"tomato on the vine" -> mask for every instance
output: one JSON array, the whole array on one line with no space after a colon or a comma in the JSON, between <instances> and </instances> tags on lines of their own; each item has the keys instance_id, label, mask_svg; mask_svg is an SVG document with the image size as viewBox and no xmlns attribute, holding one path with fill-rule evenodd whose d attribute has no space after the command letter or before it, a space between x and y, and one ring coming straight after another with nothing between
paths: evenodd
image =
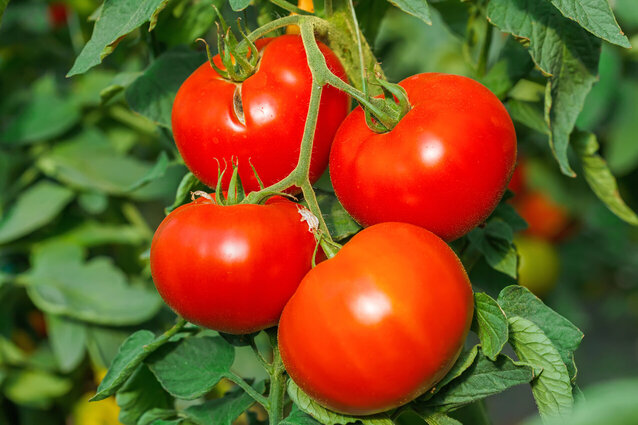
<instances>
[{"instance_id":1,"label":"tomato on the vine","mask_svg":"<svg viewBox=\"0 0 638 425\"><path fill-rule=\"evenodd\" d=\"M299 387L321 404L333 410L349 414L364 415L387 410L402 405L427 391L449 371L459 354L469 329L473 313L473 298L471 285L460 261L446 243L429 231L410 224L389 222L371 226L355 236L332 258L318 265L307 274L282 313L279 328L279 347L286 370Z\"/></svg>"},{"instance_id":2,"label":"tomato on the vine","mask_svg":"<svg viewBox=\"0 0 638 425\"><path fill-rule=\"evenodd\" d=\"M517 249L519 262L518 265L518 280L520 285L527 288L536 295L540 297L545 295L554 288L559 277L560 267L560 263L559 256L555 247L549 242L545 240L533 237L518 236L514 242Z\"/></svg>"},{"instance_id":3,"label":"tomato on the vine","mask_svg":"<svg viewBox=\"0 0 638 425\"><path fill-rule=\"evenodd\" d=\"M363 226L388 221L406 222L422 226L448 241L458 238L486 219L495 207L503 194L514 169L516 157L516 137L513 124L505 108L495 95L479 83L468 78L449 74L428 73L412 76L399 83L406 90L412 108L390 132L376 133L367 127L363 109L357 108L344 120L335 137L330 156L331 179L337 196L347 211Z\"/></svg>"},{"instance_id":4,"label":"tomato on the vine","mask_svg":"<svg viewBox=\"0 0 638 425\"><path fill-rule=\"evenodd\" d=\"M194 323L223 332L238 334L254 332L275 325L284 306L310 268L316 240L307 225L301 221L297 205L281 197L275 197L268 200L265 205L242 204L229 206L219 206L204 197L180 207L167 216L157 229L152 242L150 257L152 276L159 293L169 306L186 319Z\"/></svg>"},{"instance_id":5,"label":"tomato on the vine","mask_svg":"<svg viewBox=\"0 0 638 425\"><path fill-rule=\"evenodd\" d=\"M569 214L566 208L554 201L550 196L543 192L536 190L525 192L522 196L513 198L513 205L521 216L528 224L525 234L549 240L554 240L560 237L566 230L569 226L570 220Z\"/></svg>"},{"instance_id":6,"label":"tomato on the vine","mask_svg":"<svg viewBox=\"0 0 638 425\"><path fill-rule=\"evenodd\" d=\"M177 146L188 168L203 182L212 187L216 186L218 175L218 164L238 158L240 177L246 192L258 190L259 185L253 171L253 166L265 186L270 185L286 177L296 166L308 110L312 84L312 79L301 37L297 35L285 35L280 37L257 40L261 55L257 71L241 83L225 80L206 61L180 87L172 108L172 128ZM347 114L349 103L347 95L332 87L326 87L322 94L314 140L310 172L310 181L315 182L325 170L333 137L339 125ZM345 72L336 55L324 44L318 43L329 68L337 75L345 80ZM218 54L213 60L218 67L224 69Z\"/></svg>"}]
</instances>

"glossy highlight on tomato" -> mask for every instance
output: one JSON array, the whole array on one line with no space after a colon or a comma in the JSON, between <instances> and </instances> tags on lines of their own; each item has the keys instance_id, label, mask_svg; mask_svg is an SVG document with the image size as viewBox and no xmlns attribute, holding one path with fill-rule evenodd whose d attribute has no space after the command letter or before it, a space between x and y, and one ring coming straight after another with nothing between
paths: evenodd
<instances>
[{"instance_id":1,"label":"glossy highlight on tomato","mask_svg":"<svg viewBox=\"0 0 638 425\"><path fill-rule=\"evenodd\" d=\"M386 221L397 221L411 223L428 229L447 241L460 237L485 220L496 206L503 194L512 174L516 159L516 136L512 121L499 99L480 83L462 76L435 73L413 75L399 83L406 90L412 108L390 132L378 134L368 128L362 108L357 108L344 120L335 137L330 156L330 174L335 191L344 208L361 224L367 226Z\"/></svg>"},{"instance_id":2,"label":"glossy highlight on tomato","mask_svg":"<svg viewBox=\"0 0 638 425\"><path fill-rule=\"evenodd\" d=\"M310 268L316 240L306 224L301 221L297 205L281 197L273 197L263 205L244 204L220 207L204 197L180 207L167 216L158 228L153 238L150 255L151 271L156 288L162 297L173 310L189 321L215 330L236 334L250 333L276 325L284 306Z\"/></svg>"},{"instance_id":3,"label":"glossy highlight on tomato","mask_svg":"<svg viewBox=\"0 0 638 425\"><path fill-rule=\"evenodd\" d=\"M387 222L371 226L355 236L332 258L318 265L307 274L282 313L279 328L279 346L284 364L290 376L299 387L322 405L338 412L357 415L367 415L397 407L423 394L447 373L459 355L470 327L473 313L473 298L471 285L460 261L446 243L429 231L411 224Z\"/></svg>"},{"instance_id":4,"label":"glossy highlight on tomato","mask_svg":"<svg viewBox=\"0 0 638 425\"><path fill-rule=\"evenodd\" d=\"M259 190L251 163L266 187L287 176L297 164L311 93L312 79L301 37L297 35L285 35L280 37L257 40L261 55L257 72L239 84L225 80L206 61L180 87L173 105L172 116L172 129L177 146L188 168L205 184L215 188L218 176L218 164L230 163L233 158L238 158L240 178L247 192ZM316 181L326 169L331 144L336 130L347 114L349 103L347 95L332 87L326 87L322 94L314 141L309 180ZM318 43L331 71L345 80L345 72L337 57L326 45ZM215 64L223 69L219 56L214 57Z\"/></svg>"}]
</instances>

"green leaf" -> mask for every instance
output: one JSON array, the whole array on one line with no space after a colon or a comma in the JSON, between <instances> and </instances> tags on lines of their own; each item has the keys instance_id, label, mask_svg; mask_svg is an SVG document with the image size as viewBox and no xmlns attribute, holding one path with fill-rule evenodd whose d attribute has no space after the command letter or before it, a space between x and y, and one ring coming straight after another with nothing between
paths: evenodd
<instances>
[{"instance_id":1,"label":"green leaf","mask_svg":"<svg viewBox=\"0 0 638 425\"><path fill-rule=\"evenodd\" d=\"M399 8L406 13L415 16L419 18L425 22L430 25L432 24L431 16L428 4L426 0L387 0L395 6Z\"/></svg>"},{"instance_id":2,"label":"green leaf","mask_svg":"<svg viewBox=\"0 0 638 425\"><path fill-rule=\"evenodd\" d=\"M70 391L73 385L69 379L60 377L41 370L31 370L25 369L13 373L8 376L4 386L4 395L16 404L27 406L40 409L46 409L50 407L55 399L64 395Z\"/></svg>"},{"instance_id":3,"label":"green leaf","mask_svg":"<svg viewBox=\"0 0 638 425\"><path fill-rule=\"evenodd\" d=\"M508 318L510 326L510 342L519 359L542 369L542 373L531 382L532 391L541 416L547 418L558 416L569 416L573 405L572 388L569 374L560 354L551 341L536 324L522 317L514 316Z\"/></svg>"},{"instance_id":4,"label":"green leaf","mask_svg":"<svg viewBox=\"0 0 638 425\"><path fill-rule=\"evenodd\" d=\"M179 88L191 73L206 61L206 57L199 53L186 50L174 50L165 53L158 57L125 91L125 97L132 110L167 128L171 128L171 114L173 102Z\"/></svg>"},{"instance_id":5,"label":"green leaf","mask_svg":"<svg viewBox=\"0 0 638 425\"><path fill-rule=\"evenodd\" d=\"M490 360L494 361L503 348L508 339L508 323L505 314L497 302L488 295L484 293L474 293L475 306L474 317L472 327L478 335L481 342L483 352Z\"/></svg>"},{"instance_id":6,"label":"green leaf","mask_svg":"<svg viewBox=\"0 0 638 425\"><path fill-rule=\"evenodd\" d=\"M424 418L426 422L430 425L463 425L462 423L450 417L443 413L436 413L431 415Z\"/></svg>"},{"instance_id":7,"label":"green leaf","mask_svg":"<svg viewBox=\"0 0 638 425\"><path fill-rule=\"evenodd\" d=\"M508 92L514 87L516 83L533 69L533 63L529 55L523 47L509 36L502 50L500 59L491 67L489 71L480 81L483 84L495 94L500 99L505 98Z\"/></svg>"},{"instance_id":8,"label":"green leaf","mask_svg":"<svg viewBox=\"0 0 638 425\"><path fill-rule=\"evenodd\" d=\"M424 401L429 399L447 385L455 379L461 376L468 368L472 366L479 352L479 346L475 345L471 350L461 352L458 358L450 370L441 381L440 381L432 388L423 395L416 400L418 401Z\"/></svg>"},{"instance_id":9,"label":"green leaf","mask_svg":"<svg viewBox=\"0 0 638 425\"><path fill-rule=\"evenodd\" d=\"M550 0L552 4L558 8L564 16L577 22L584 28L594 35L611 43L627 48L631 48L631 44L619 26L610 7L608 0Z\"/></svg>"},{"instance_id":10,"label":"green leaf","mask_svg":"<svg viewBox=\"0 0 638 425\"><path fill-rule=\"evenodd\" d=\"M542 134L549 136L550 132L548 125L544 118L542 106L539 107L538 103L527 102L515 99L508 100L506 105L512 119Z\"/></svg>"},{"instance_id":11,"label":"green leaf","mask_svg":"<svg viewBox=\"0 0 638 425\"><path fill-rule=\"evenodd\" d=\"M104 257L99 257L83 264L81 250L76 246L58 243L44 245L35 250L32 259L33 267L25 277L28 284L27 290L31 299L37 307L46 312L65 316L90 323L121 326L140 323L153 317L162 305L162 301L155 291L129 286L123 272L114 266L111 259Z\"/></svg>"},{"instance_id":12,"label":"green leaf","mask_svg":"<svg viewBox=\"0 0 638 425\"><path fill-rule=\"evenodd\" d=\"M91 38L81 51L69 73L68 71L67 77L83 73L98 64L115 49L119 40L132 31L146 22L151 21L149 31L152 30L158 13L165 7L168 0L105 0L99 17L96 22Z\"/></svg>"},{"instance_id":13,"label":"green leaf","mask_svg":"<svg viewBox=\"0 0 638 425\"><path fill-rule=\"evenodd\" d=\"M362 228L346 211L333 193L317 191L317 200L331 235L336 241L346 238L355 234Z\"/></svg>"},{"instance_id":14,"label":"green leaf","mask_svg":"<svg viewBox=\"0 0 638 425\"><path fill-rule=\"evenodd\" d=\"M191 191L195 191L197 186L201 184L197 178L191 172L187 172L183 177L177 189L174 203L170 206L165 209L165 214L169 213L184 203L188 198L191 192Z\"/></svg>"},{"instance_id":15,"label":"green leaf","mask_svg":"<svg viewBox=\"0 0 638 425\"><path fill-rule=\"evenodd\" d=\"M152 409L167 409L172 407L172 401L168 394L161 387L153 375L146 366L140 366L121 389L116 393L116 402L120 408L119 421L125 425L137 425L138 421L144 413Z\"/></svg>"},{"instance_id":16,"label":"green leaf","mask_svg":"<svg viewBox=\"0 0 638 425\"><path fill-rule=\"evenodd\" d=\"M437 412L448 412L459 408L463 406L501 392L513 386L530 382L534 376L534 370L531 366L516 362L501 353L494 362L478 351L475 361L461 375L444 386L432 397L424 401L418 400L411 405L420 414L425 417Z\"/></svg>"},{"instance_id":17,"label":"green leaf","mask_svg":"<svg viewBox=\"0 0 638 425\"><path fill-rule=\"evenodd\" d=\"M29 234L34 231L51 222L65 207L73 198L73 192L67 188L47 181L40 181L29 188L19 196L15 203L0 220L0 244L4 244Z\"/></svg>"},{"instance_id":18,"label":"green leaf","mask_svg":"<svg viewBox=\"0 0 638 425\"><path fill-rule=\"evenodd\" d=\"M170 47L178 45L187 45L195 42L197 38L204 36L213 24L216 19L216 10L211 6L215 5L220 10L223 5L225 0L179 0L170 2L168 6L159 17L155 30L157 39Z\"/></svg>"},{"instance_id":19,"label":"green leaf","mask_svg":"<svg viewBox=\"0 0 638 425\"><path fill-rule=\"evenodd\" d=\"M147 345L151 343L155 339L155 335L151 332L147 330L139 330L131 335L121 346L116 356L99 386L96 395L90 400L95 401L102 400L114 394L126 381L133 373L147 356L154 350L148 350Z\"/></svg>"},{"instance_id":20,"label":"green leaf","mask_svg":"<svg viewBox=\"0 0 638 425\"><path fill-rule=\"evenodd\" d=\"M152 169L150 169L148 173L136 182L131 185L128 190L133 191L139 189L143 187L149 183L163 176L166 172L169 162L168 157L165 151L162 151L158 157L155 164Z\"/></svg>"},{"instance_id":21,"label":"green leaf","mask_svg":"<svg viewBox=\"0 0 638 425\"><path fill-rule=\"evenodd\" d=\"M36 82L31 93L31 100L14 120L9 124L4 132L0 134L0 144L17 145L25 145L47 140L60 136L70 129L80 120L80 109L78 105L70 96L64 97L58 93L54 77L47 75Z\"/></svg>"},{"instance_id":22,"label":"green leaf","mask_svg":"<svg viewBox=\"0 0 638 425\"><path fill-rule=\"evenodd\" d=\"M136 425L149 425L156 424L160 420L166 420L173 417L177 416L177 412L171 409L153 408L142 414L142 415L138 420Z\"/></svg>"},{"instance_id":23,"label":"green leaf","mask_svg":"<svg viewBox=\"0 0 638 425\"><path fill-rule=\"evenodd\" d=\"M119 73L115 75L108 85L101 90L100 93L101 102L105 103L116 95L124 90L131 84L140 76L144 73L142 72L137 72L125 71Z\"/></svg>"},{"instance_id":24,"label":"green leaf","mask_svg":"<svg viewBox=\"0 0 638 425\"><path fill-rule=\"evenodd\" d=\"M296 404L292 404L292 409L290 413L284 420L280 422L280 425L319 425L321 424L311 416L300 410Z\"/></svg>"},{"instance_id":25,"label":"green leaf","mask_svg":"<svg viewBox=\"0 0 638 425\"><path fill-rule=\"evenodd\" d=\"M503 289L499 295L497 301L508 317L518 316L531 321L538 326L551 341L559 352L572 378L576 376L576 369L574 361L574 352L578 347L584 335L579 329L568 320L547 306L537 297L524 287L517 285L512 285Z\"/></svg>"},{"instance_id":26,"label":"green leaf","mask_svg":"<svg viewBox=\"0 0 638 425\"><path fill-rule=\"evenodd\" d=\"M512 242L513 238L513 233L511 228L505 221L498 220L490 220L484 228L477 228L468 234L468 238L472 244L476 246L479 250L484 255L487 262L491 267L514 278L517 276L517 263L518 261L515 247Z\"/></svg>"},{"instance_id":27,"label":"green leaf","mask_svg":"<svg viewBox=\"0 0 638 425\"><path fill-rule=\"evenodd\" d=\"M564 17L549 2L533 0L491 0L488 5L488 17L492 23L504 31L529 41L529 50L533 60L544 73L549 76L545 99L545 119L550 129L550 145L563 173L570 176L575 175L569 164L567 155L570 135L589 91L597 78L598 61L600 53L600 40L584 30L576 23Z\"/></svg>"},{"instance_id":28,"label":"green leaf","mask_svg":"<svg viewBox=\"0 0 638 425\"><path fill-rule=\"evenodd\" d=\"M136 226L130 225L122 225L91 221L83 221L81 224L64 233L48 241L53 241L61 243L77 245L84 247L90 247L111 244L118 244L139 245L148 239L146 234Z\"/></svg>"},{"instance_id":29,"label":"green leaf","mask_svg":"<svg viewBox=\"0 0 638 425\"><path fill-rule=\"evenodd\" d=\"M53 149L39 158L37 165L47 175L76 188L101 192L118 195L132 195L130 189L149 175L153 168L151 164L140 161L131 156L126 156L116 151L114 147L102 133L94 129L88 129L69 141L57 144Z\"/></svg>"},{"instance_id":30,"label":"green leaf","mask_svg":"<svg viewBox=\"0 0 638 425\"><path fill-rule=\"evenodd\" d=\"M574 409L568 417L548 419L535 419L524 422L525 425L626 425L638 423L638 403L636 403L636 394L638 394L638 379L629 379L615 380L597 384L588 388L585 392L587 403L577 403Z\"/></svg>"},{"instance_id":31,"label":"green leaf","mask_svg":"<svg viewBox=\"0 0 638 425\"><path fill-rule=\"evenodd\" d=\"M87 335L85 326L81 323L59 316L47 314L46 317L49 340L53 351L61 371L65 373L73 371L84 358Z\"/></svg>"},{"instance_id":32,"label":"green leaf","mask_svg":"<svg viewBox=\"0 0 638 425\"><path fill-rule=\"evenodd\" d=\"M229 370L234 360L234 348L221 337L203 337L199 338L189 338L178 342L166 344L149 357L146 362L151 370L163 387L173 396L182 399L195 399L209 392Z\"/></svg>"},{"instance_id":33,"label":"green leaf","mask_svg":"<svg viewBox=\"0 0 638 425\"><path fill-rule=\"evenodd\" d=\"M290 379L288 383L287 391L294 404L302 411L306 413L324 425L334 425L341 424L343 425L360 421L364 425L392 425L393 423L389 417L384 413L368 416L350 416L342 414L326 409L307 395Z\"/></svg>"},{"instance_id":34,"label":"green leaf","mask_svg":"<svg viewBox=\"0 0 638 425\"><path fill-rule=\"evenodd\" d=\"M239 415L255 403L254 399L242 390L238 389L218 399L208 400L202 404L189 407L184 410L184 415L198 425L231 425ZM265 389L263 380L254 387L259 393L263 393Z\"/></svg>"},{"instance_id":35,"label":"green leaf","mask_svg":"<svg viewBox=\"0 0 638 425\"><path fill-rule=\"evenodd\" d=\"M111 365L124 341L129 337L132 331L126 328L117 328L93 325L87 326L87 348L92 363L101 368L106 369Z\"/></svg>"},{"instance_id":36,"label":"green leaf","mask_svg":"<svg viewBox=\"0 0 638 425\"><path fill-rule=\"evenodd\" d=\"M638 225L638 217L635 212L630 209L623 200L619 193L616 181L605 161L598 153L599 145L595 135L591 133L583 132L576 132L573 138L573 146L582 163L584 176L586 181L597 196L609 209L621 219L634 226Z\"/></svg>"},{"instance_id":37,"label":"green leaf","mask_svg":"<svg viewBox=\"0 0 638 425\"><path fill-rule=\"evenodd\" d=\"M229 0L229 3L233 11L241 11L246 8L250 5L251 0Z\"/></svg>"}]
</instances>

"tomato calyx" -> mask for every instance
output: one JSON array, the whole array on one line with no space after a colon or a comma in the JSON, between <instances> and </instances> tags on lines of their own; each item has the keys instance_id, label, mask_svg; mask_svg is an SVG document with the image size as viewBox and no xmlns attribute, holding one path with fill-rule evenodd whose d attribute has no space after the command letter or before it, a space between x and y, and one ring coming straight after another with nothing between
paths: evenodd
<instances>
[{"instance_id":1,"label":"tomato calyx","mask_svg":"<svg viewBox=\"0 0 638 425\"><path fill-rule=\"evenodd\" d=\"M214 6L220 21L216 22L217 28L217 43L218 51L223 67L218 66L213 59L208 43L203 39L200 38L196 40L204 43L210 65L221 77L232 82L239 83L245 80L256 72L260 58L259 51L255 44L248 38L246 30L241 26L241 19L237 19L237 25L243 40L239 41L225 21L217 8Z\"/></svg>"},{"instance_id":2,"label":"tomato calyx","mask_svg":"<svg viewBox=\"0 0 638 425\"><path fill-rule=\"evenodd\" d=\"M380 87L383 93L383 97L377 97L370 99L370 103L374 104L376 110L382 113L372 111L367 105L362 104L365 114L366 123L371 130L377 133L384 133L392 130L404 116L408 113L411 108L407 94L404 88L397 84L391 83L383 79L378 72L370 82L370 84Z\"/></svg>"}]
</instances>

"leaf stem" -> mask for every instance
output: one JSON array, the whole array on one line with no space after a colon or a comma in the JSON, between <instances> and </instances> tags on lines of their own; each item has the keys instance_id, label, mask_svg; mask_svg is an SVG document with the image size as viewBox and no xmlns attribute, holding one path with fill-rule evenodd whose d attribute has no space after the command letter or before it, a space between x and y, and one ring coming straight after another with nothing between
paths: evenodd
<instances>
[{"instance_id":1,"label":"leaf stem","mask_svg":"<svg viewBox=\"0 0 638 425\"><path fill-rule=\"evenodd\" d=\"M188 322L182 317L178 317L176 321L175 325L166 331L161 335L146 346L146 348L149 352L164 344L173 336L183 328Z\"/></svg>"},{"instance_id":2,"label":"leaf stem","mask_svg":"<svg viewBox=\"0 0 638 425\"><path fill-rule=\"evenodd\" d=\"M368 97L367 81L364 60L363 50L361 38L361 32L359 28L358 20L356 15L356 11L354 7L353 0L348 0L348 7L350 11L354 25L356 36L357 45L360 65L361 71L362 91L366 98Z\"/></svg>"},{"instance_id":3,"label":"leaf stem","mask_svg":"<svg viewBox=\"0 0 638 425\"><path fill-rule=\"evenodd\" d=\"M262 405L265 409L269 409L269 403L268 399L258 392L240 376L236 374L230 371L222 375L237 385L241 388L248 394L257 402Z\"/></svg>"},{"instance_id":4,"label":"leaf stem","mask_svg":"<svg viewBox=\"0 0 638 425\"><path fill-rule=\"evenodd\" d=\"M270 0L271 2L272 3L292 13L294 13L300 15L312 15L312 13L302 9L285 0Z\"/></svg>"}]
</instances>

